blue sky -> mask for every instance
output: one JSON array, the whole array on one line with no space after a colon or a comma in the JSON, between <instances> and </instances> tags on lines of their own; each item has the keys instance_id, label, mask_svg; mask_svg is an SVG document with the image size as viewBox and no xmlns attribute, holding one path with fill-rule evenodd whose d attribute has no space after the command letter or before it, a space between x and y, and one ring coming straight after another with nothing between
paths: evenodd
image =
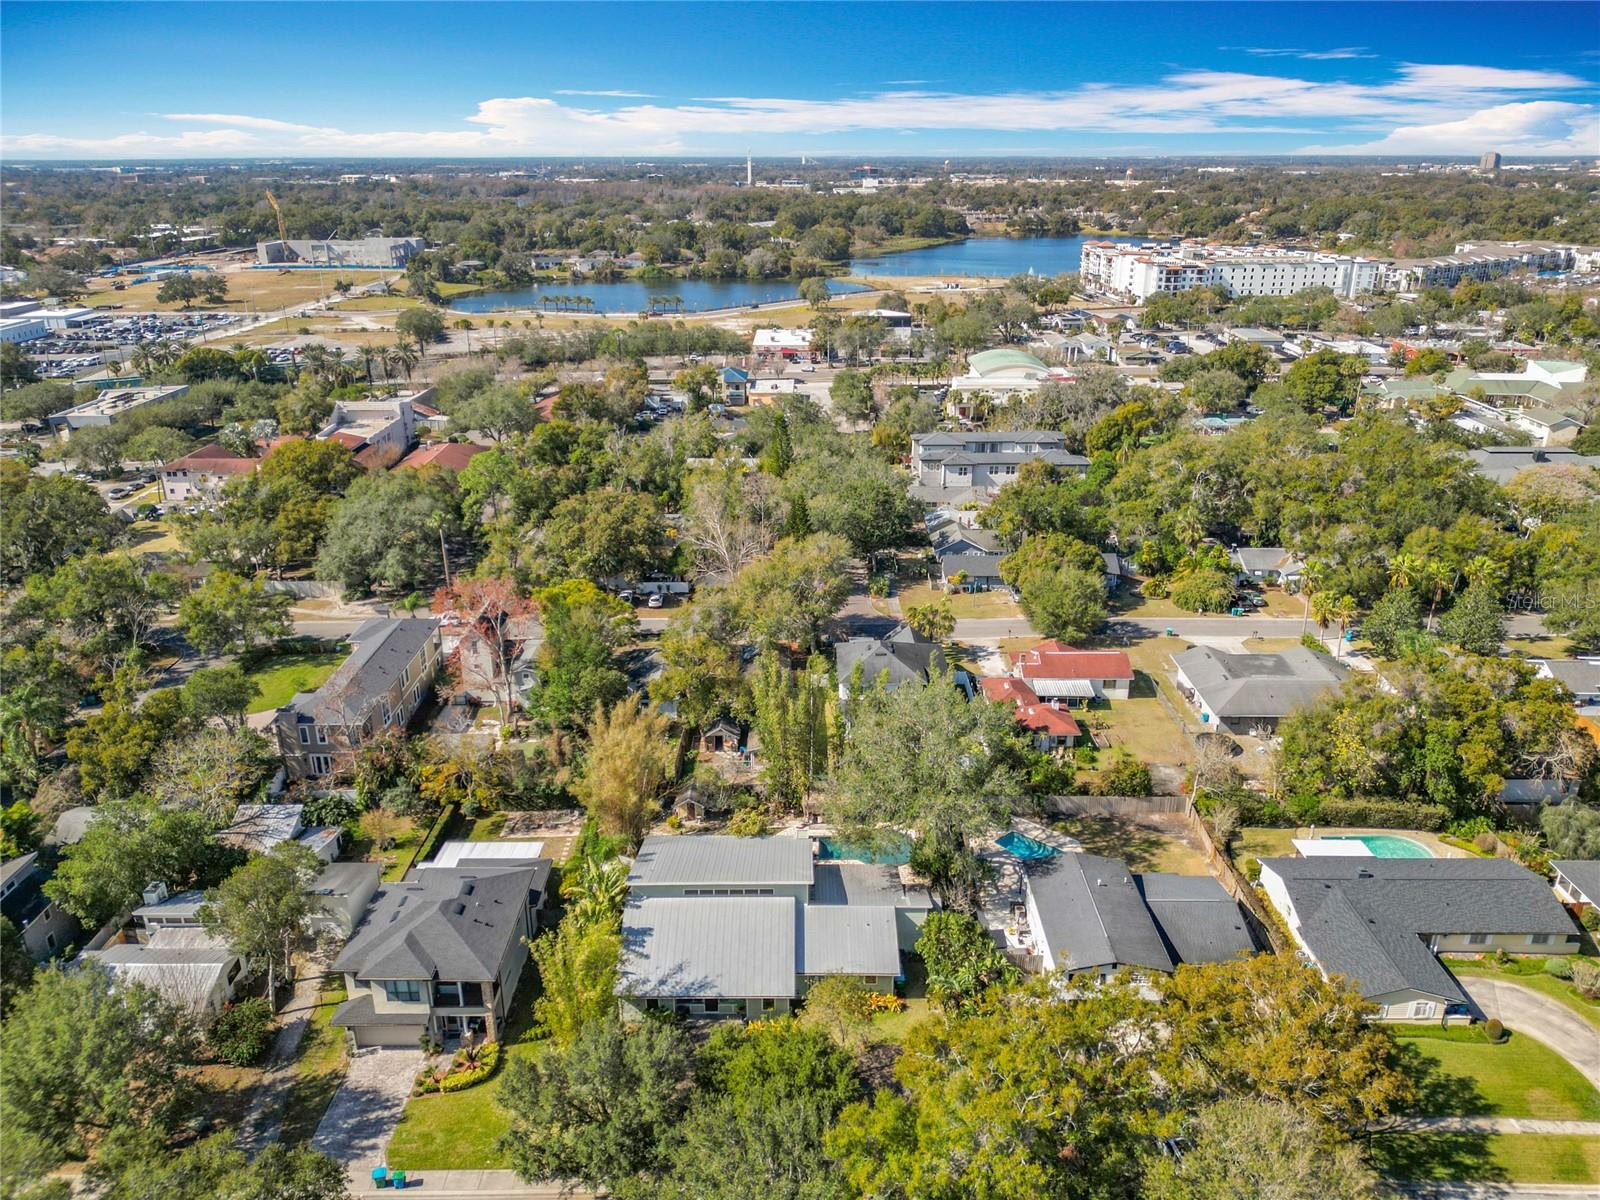
<instances>
[{"instance_id":1,"label":"blue sky","mask_svg":"<svg viewBox=\"0 0 1600 1200\"><path fill-rule=\"evenodd\" d=\"M271 156L775 155L1396 154L1600 155L1600 4L1388 4L555 4L178 4L8 3L0 11L0 152L11 158L118 158Z\"/></svg>"}]
</instances>

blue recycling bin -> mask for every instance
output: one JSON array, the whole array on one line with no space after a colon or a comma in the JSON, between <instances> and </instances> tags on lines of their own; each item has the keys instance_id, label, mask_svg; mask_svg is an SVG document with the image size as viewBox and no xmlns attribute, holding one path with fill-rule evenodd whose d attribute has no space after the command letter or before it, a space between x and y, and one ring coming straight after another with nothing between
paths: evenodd
<instances>
[{"instance_id":1,"label":"blue recycling bin","mask_svg":"<svg viewBox=\"0 0 1600 1200\"><path fill-rule=\"evenodd\" d=\"M371 1177L374 1187L378 1189L387 1188L390 1184L387 1167L382 1166L378 1166L371 1169Z\"/></svg>"}]
</instances>

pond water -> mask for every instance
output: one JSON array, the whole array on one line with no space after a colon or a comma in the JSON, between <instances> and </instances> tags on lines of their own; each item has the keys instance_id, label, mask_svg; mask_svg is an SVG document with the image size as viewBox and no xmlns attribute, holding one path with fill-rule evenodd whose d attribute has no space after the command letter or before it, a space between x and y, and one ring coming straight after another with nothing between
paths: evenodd
<instances>
[{"instance_id":1,"label":"pond water","mask_svg":"<svg viewBox=\"0 0 1600 1200\"><path fill-rule=\"evenodd\" d=\"M1007 277L1032 271L1040 276L1079 271L1082 247L1086 242L1103 240L1139 244L1150 239L1093 236L1072 237L994 238L977 238L916 250L852 260L850 267L852 274L870 276L901 276L934 275Z\"/></svg>"},{"instance_id":2,"label":"pond water","mask_svg":"<svg viewBox=\"0 0 1600 1200\"><path fill-rule=\"evenodd\" d=\"M798 282L786 280L763 281L674 279L648 284L636 281L601 282L581 281L528 287L455 298L448 303L451 309L466 313L487 314L509 309L617 313L634 313L648 310L651 296L674 296L682 298L682 308L672 305L660 310L669 316L678 311L695 312L728 308L747 308L780 301L792 301L798 297ZM594 308L563 308L556 298L583 296L594 301ZM830 289L835 295L864 290L860 285L831 280Z\"/></svg>"}]
</instances>

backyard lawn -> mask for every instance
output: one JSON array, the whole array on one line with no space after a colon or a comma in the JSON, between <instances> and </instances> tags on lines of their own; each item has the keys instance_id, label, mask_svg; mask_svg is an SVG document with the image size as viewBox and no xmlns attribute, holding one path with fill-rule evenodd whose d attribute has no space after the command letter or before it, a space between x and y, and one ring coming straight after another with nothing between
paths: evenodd
<instances>
[{"instance_id":1,"label":"backyard lawn","mask_svg":"<svg viewBox=\"0 0 1600 1200\"><path fill-rule=\"evenodd\" d=\"M999 590L984 592L945 592L926 583L917 583L901 587L897 592L902 614L908 613L910 609L931 603L947 596L956 619L994 619L1020 617L1020 609L1007 592Z\"/></svg>"},{"instance_id":2,"label":"backyard lawn","mask_svg":"<svg viewBox=\"0 0 1600 1200\"><path fill-rule=\"evenodd\" d=\"M874 1016L868 1037L872 1042L901 1044L912 1027L928 1016L930 1008L926 993L926 971L920 956L908 954L903 957L906 978L903 987L906 1009L898 1013L881 1013Z\"/></svg>"},{"instance_id":3,"label":"backyard lawn","mask_svg":"<svg viewBox=\"0 0 1600 1200\"><path fill-rule=\"evenodd\" d=\"M256 683L260 691L249 707L251 713L263 712L278 708L289 702L295 694L316 690L333 672L348 653L344 648L330 650L319 648L324 644L318 643L318 648L293 653L268 655L254 660L246 666L247 675Z\"/></svg>"},{"instance_id":4,"label":"backyard lawn","mask_svg":"<svg viewBox=\"0 0 1600 1200\"><path fill-rule=\"evenodd\" d=\"M135 521L129 526L130 538L128 547L135 555L162 554L175 554L180 552L182 548L170 525L164 521Z\"/></svg>"},{"instance_id":5,"label":"backyard lawn","mask_svg":"<svg viewBox=\"0 0 1600 1200\"><path fill-rule=\"evenodd\" d=\"M412 1097L407 1104L386 1153L389 1164L413 1171L509 1167L509 1161L495 1144L509 1128L509 1117L495 1102L510 1059L538 1054L542 1043L531 1027L531 1007L537 991L534 972L530 969L512 1007L512 1015L504 1045L506 1052L500 1069L489 1081L456 1093Z\"/></svg>"},{"instance_id":6,"label":"backyard lawn","mask_svg":"<svg viewBox=\"0 0 1600 1200\"><path fill-rule=\"evenodd\" d=\"M280 1138L287 1146L303 1143L314 1134L323 1114L344 1077L346 1066L346 1036L344 1031L330 1024L335 1008L347 998L342 976L332 975L324 980L316 1007L311 1013L298 1058L294 1064L294 1077L285 1100Z\"/></svg>"},{"instance_id":7,"label":"backyard lawn","mask_svg":"<svg viewBox=\"0 0 1600 1200\"><path fill-rule=\"evenodd\" d=\"M1444 1134L1401 1132L1375 1135L1370 1142L1376 1163L1388 1175L1408 1180L1591 1184L1600 1182L1600 1139L1575 1135L1515 1134Z\"/></svg>"},{"instance_id":8,"label":"backyard lawn","mask_svg":"<svg viewBox=\"0 0 1600 1200\"><path fill-rule=\"evenodd\" d=\"M1053 819L1050 827L1079 841L1086 853L1125 860L1135 872L1168 872L1186 875L1209 875L1204 856L1181 838L1149 824L1114 816L1078 816ZM1171 818L1175 827L1181 826L1182 816L1174 813Z\"/></svg>"},{"instance_id":9,"label":"backyard lawn","mask_svg":"<svg viewBox=\"0 0 1600 1200\"><path fill-rule=\"evenodd\" d=\"M1600 1094L1564 1059L1540 1041L1513 1032L1502 1044L1489 1043L1481 1026L1396 1032L1418 1091L1415 1114L1426 1116L1489 1116L1565 1120L1600 1120Z\"/></svg>"}]
</instances>

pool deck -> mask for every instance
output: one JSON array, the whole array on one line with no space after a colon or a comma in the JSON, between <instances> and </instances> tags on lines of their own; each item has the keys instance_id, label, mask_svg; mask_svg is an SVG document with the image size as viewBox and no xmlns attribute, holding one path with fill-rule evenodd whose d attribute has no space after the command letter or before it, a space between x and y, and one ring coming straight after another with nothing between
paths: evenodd
<instances>
[{"instance_id":1,"label":"pool deck","mask_svg":"<svg viewBox=\"0 0 1600 1200\"><path fill-rule=\"evenodd\" d=\"M1463 858L1472 857L1468 852L1445 843L1435 834L1412 830L1380 829L1353 827L1325 827L1314 826L1295 830L1293 837L1300 838L1387 837L1403 838L1421 844L1434 858Z\"/></svg>"}]
</instances>

